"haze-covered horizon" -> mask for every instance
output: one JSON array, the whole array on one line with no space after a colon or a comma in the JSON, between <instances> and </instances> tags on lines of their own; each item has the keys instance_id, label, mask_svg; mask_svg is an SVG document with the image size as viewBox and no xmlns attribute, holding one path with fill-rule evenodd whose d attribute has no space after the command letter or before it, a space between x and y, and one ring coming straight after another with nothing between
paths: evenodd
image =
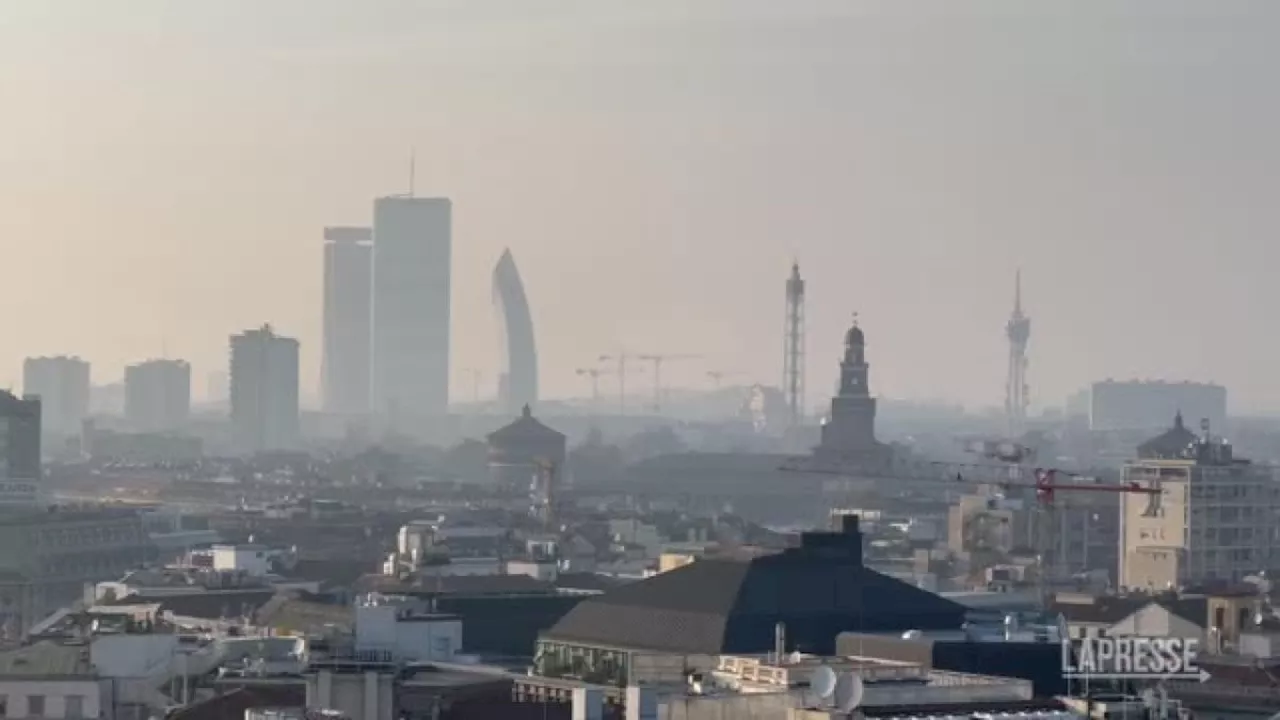
<instances>
[{"instance_id":1,"label":"haze-covered horizon","mask_svg":"<svg viewBox=\"0 0 1280 720\"><path fill-rule=\"evenodd\" d=\"M422 2L315 0L197 3L12 0L0 7L0 227L6 272L0 290L7 320L0 341L0 380L20 386L23 356L73 353L92 361L95 384L117 380L124 365L162 354L191 361L197 397L209 372L226 368L228 335L268 322L302 342L304 395L313 395L319 373L322 228L370 223L374 196L404 191L410 147L417 153L417 193L453 199L453 399L470 399L473 367L492 396L499 360L489 277L504 247L512 250L532 306L544 396L588 395L590 384L573 372L605 352L698 353L706 358L663 367L670 385L711 387L708 369L776 385L782 367L783 285L794 257L808 282L808 395L812 404L831 393L842 335L856 310L868 335L873 393L908 400L943 399L981 408L1002 401L1014 271L1022 268L1025 309L1032 319L1029 374L1033 407L1053 405L1093 380L1140 378L1215 381L1228 386L1233 413L1280 412L1280 388L1270 378L1280 347L1266 308L1279 260L1280 91L1271 75L1280 64L1280 6L1260 1L1075 3L716 0Z\"/></svg>"}]
</instances>

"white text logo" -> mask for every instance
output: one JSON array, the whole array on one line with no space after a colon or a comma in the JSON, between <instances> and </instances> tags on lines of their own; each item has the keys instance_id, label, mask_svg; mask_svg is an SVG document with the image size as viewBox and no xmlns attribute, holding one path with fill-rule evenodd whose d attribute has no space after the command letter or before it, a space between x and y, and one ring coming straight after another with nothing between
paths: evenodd
<instances>
[{"instance_id":1,"label":"white text logo","mask_svg":"<svg viewBox=\"0 0 1280 720\"><path fill-rule=\"evenodd\" d=\"M1065 678L1122 679L1159 678L1208 680L1208 674L1195 663L1200 640L1193 638L1128 637L1086 637L1073 643L1065 638L1062 644L1062 666Z\"/></svg>"}]
</instances>

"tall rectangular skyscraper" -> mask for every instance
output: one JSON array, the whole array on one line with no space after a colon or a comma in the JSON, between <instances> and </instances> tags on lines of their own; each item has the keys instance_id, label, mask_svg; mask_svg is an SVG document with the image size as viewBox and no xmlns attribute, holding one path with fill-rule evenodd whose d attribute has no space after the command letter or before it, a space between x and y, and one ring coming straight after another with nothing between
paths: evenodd
<instances>
[{"instance_id":1,"label":"tall rectangular skyscraper","mask_svg":"<svg viewBox=\"0 0 1280 720\"><path fill-rule=\"evenodd\" d=\"M451 265L451 201L445 198L387 197L374 201L374 229L372 368L372 411L394 423L399 419L435 416L447 413L449 396Z\"/></svg>"},{"instance_id":2,"label":"tall rectangular skyscraper","mask_svg":"<svg viewBox=\"0 0 1280 720\"><path fill-rule=\"evenodd\" d=\"M324 257L323 342L321 390L324 409L328 412L349 415L369 413L372 309L372 264L373 260L372 231L366 227L329 227L324 230Z\"/></svg>"},{"instance_id":3,"label":"tall rectangular skyscraper","mask_svg":"<svg viewBox=\"0 0 1280 720\"><path fill-rule=\"evenodd\" d=\"M50 434L66 436L77 436L81 431L81 423L89 415L90 377L90 364L77 357L58 356L29 358L25 359L23 376L24 394L41 398L43 431Z\"/></svg>"},{"instance_id":4,"label":"tall rectangular skyscraper","mask_svg":"<svg viewBox=\"0 0 1280 720\"><path fill-rule=\"evenodd\" d=\"M299 344L297 340L276 335L269 324L259 329L247 331L231 338L230 396L231 418L238 450L249 453L292 448L297 441L299 428Z\"/></svg>"}]
</instances>

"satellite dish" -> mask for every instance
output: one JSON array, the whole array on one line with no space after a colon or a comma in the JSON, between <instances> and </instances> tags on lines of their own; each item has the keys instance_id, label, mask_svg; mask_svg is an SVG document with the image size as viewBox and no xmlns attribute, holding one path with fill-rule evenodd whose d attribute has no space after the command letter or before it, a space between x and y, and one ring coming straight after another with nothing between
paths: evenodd
<instances>
[{"instance_id":1,"label":"satellite dish","mask_svg":"<svg viewBox=\"0 0 1280 720\"><path fill-rule=\"evenodd\" d=\"M834 695L836 707L842 712L849 713L859 705L863 698L865 688L861 677L854 673L847 673L839 676L837 680Z\"/></svg>"},{"instance_id":2,"label":"satellite dish","mask_svg":"<svg viewBox=\"0 0 1280 720\"><path fill-rule=\"evenodd\" d=\"M810 678L810 688L815 695L823 699L831 697L835 691L837 686L837 678L836 674L830 667L823 665L814 670Z\"/></svg>"},{"instance_id":3,"label":"satellite dish","mask_svg":"<svg viewBox=\"0 0 1280 720\"><path fill-rule=\"evenodd\" d=\"M788 660L790 665L795 665L801 663L803 659L803 655L798 650L794 650L789 656Z\"/></svg>"}]
</instances>

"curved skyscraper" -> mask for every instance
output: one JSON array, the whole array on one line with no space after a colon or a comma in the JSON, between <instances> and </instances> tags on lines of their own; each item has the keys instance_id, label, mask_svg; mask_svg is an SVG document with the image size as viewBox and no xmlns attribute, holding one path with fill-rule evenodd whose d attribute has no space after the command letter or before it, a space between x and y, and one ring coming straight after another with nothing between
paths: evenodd
<instances>
[{"instance_id":1,"label":"curved skyscraper","mask_svg":"<svg viewBox=\"0 0 1280 720\"><path fill-rule=\"evenodd\" d=\"M532 320L526 294L512 255L508 248L502 255L495 267L493 275L493 296L501 328L502 358L502 373L499 379L499 401L510 414L519 414L524 405L533 405L537 399L537 360Z\"/></svg>"}]
</instances>

